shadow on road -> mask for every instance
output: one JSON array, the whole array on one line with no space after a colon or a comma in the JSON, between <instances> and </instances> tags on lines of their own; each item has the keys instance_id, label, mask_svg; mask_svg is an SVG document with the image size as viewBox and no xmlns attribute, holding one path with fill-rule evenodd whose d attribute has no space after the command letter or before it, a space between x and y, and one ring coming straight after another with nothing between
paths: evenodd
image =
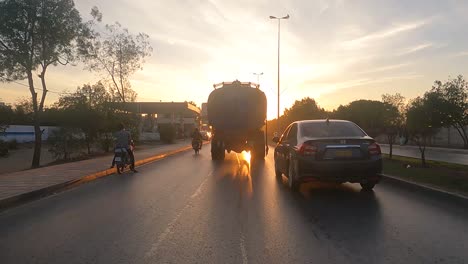
<instances>
[{"instance_id":1,"label":"shadow on road","mask_svg":"<svg viewBox=\"0 0 468 264\"><path fill-rule=\"evenodd\" d=\"M289 193L294 196L295 205L301 214L310 222L321 230L321 234L327 239L350 254L358 255L352 258L358 259L362 257L362 263L373 263L370 259L377 261L382 260L384 251L382 247L382 241L385 240L383 220L376 192L368 192L362 191L359 187L349 184L308 183L301 186L300 192L295 194ZM359 256L363 248L375 248L376 250L367 254ZM377 248L382 248L382 250L377 250Z\"/></svg>"}]
</instances>

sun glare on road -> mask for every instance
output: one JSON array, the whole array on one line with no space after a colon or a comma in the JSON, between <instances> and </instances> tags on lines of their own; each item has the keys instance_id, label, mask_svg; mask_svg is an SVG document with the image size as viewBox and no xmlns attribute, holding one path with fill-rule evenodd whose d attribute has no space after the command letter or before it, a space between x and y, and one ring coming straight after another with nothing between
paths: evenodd
<instances>
[{"instance_id":1,"label":"sun glare on road","mask_svg":"<svg viewBox=\"0 0 468 264\"><path fill-rule=\"evenodd\" d=\"M251 176L250 172L251 160L251 153L249 152L244 151L240 154L236 154L238 166L237 167L237 172L235 178L238 181L240 189L240 192L246 194L249 198L251 197L253 193L253 189Z\"/></svg>"},{"instance_id":2,"label":"sun glare on road","mask_svg":"<svg viewBox=\"0 0 468 264\"><path fill-rule=\"evenodd\" d=\"M242 154L243 159L249 163L250 166L251 158L251 153L249 152L244 151L240 154Z\"/></svg>"}]
</instances>

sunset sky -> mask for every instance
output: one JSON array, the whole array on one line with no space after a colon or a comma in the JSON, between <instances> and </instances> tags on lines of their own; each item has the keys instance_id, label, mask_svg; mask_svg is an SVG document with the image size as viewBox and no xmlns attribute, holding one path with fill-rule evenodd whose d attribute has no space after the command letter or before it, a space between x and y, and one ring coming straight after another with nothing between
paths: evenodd
<instances>
[{"instance_id":1,"label":"sunset sky","mask_svg":"<svg viewBox=\"0 0 468 264\"><path fill-rule=\"evenodd\" d=\"M257 81L254 72L265 72L260 81L261 87L266 93L269 100L268 118L276 117L277 61L277 22L269 19L269 15L282 16L290 13L291 19L281 21L281 109L291 106L294 100L309 96L315 98L321 106L329 110L356 99L379 99L383 93L400 93L409 98L414 98L430 88L435 79L445 80L450 76L467 73L468 47L468 1L412 0L381 1L377 0L285 0L281 1L247 0L74 0L84 20L90 19L89 13L92 6L97 6L103 14L103 20L107 23L118 21L133 33L142 32L149 34L154 51L152 56L146 60L143 71L136 73L132 78L132 88L138 92L138 101L194 101L199 105L207 99L214 83L237 80L244 81ZM82 64L76 66L56 67L48 71L49 90L58 91L72 91L83 83L95 83L101 76L86 71ZM10 84L0 83L0 99L13 104L18 98L30 96L27 88L14 83ZM57 98L58 94L49 94L47 103L51 105Z\"/></svg>"}]
</instances>

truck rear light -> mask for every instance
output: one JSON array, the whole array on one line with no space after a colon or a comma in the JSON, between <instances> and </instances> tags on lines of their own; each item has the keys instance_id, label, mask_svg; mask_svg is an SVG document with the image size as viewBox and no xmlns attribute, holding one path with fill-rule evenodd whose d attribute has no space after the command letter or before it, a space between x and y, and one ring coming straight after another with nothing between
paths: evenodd
<instances>
[{"instance_id":1,"label":"truck rear light","mask_svg":"<svg viewBox=\"0 0 468 264\"><path fill-rule=\"evenodd\" d=\"M368 150L370 155L379 155L381 154L381 150L380 146L376 143L373 143L369 145Z\"/></svg>"},{"instance_id":2,"label":"truck rear light","mask_svg":"<svg viewBox=\"0 0 468 264\"><path fill-rule=\"evenodd\" d=\"M304 144L301 145L299 149L299 154L303 156L312 156L316 154L317 152L317 147L315 146L304 143Z\"/></svg>"}]
</instances>

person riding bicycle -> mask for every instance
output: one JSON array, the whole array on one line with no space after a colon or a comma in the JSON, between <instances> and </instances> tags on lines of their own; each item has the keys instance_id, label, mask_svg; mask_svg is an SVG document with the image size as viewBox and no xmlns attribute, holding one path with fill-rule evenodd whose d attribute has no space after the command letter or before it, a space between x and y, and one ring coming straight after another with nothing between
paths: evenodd
<instances>
[{"instance_id":1,"label":"person riding bicycle","mask_svg":"<svg viewBox=\"0 0 468 264\"><path fill-rule=\"evenodd\" d=\"M125 126L123 124L119 124L119 130L116 134L116 143L115 148L125 148L130 158L131 164L130 168L133 172L137 172L135 168L135 162L133 150L134 145L130 132L125 130ZM111 168L115 166L115 160L113 160Z\"/></svg>"},{"instance_id":2,"label":"person riding bicycle","mask_svg":"<svg viewBox=\"0 0 468 264\"><path fill-rule=\"evenodd\" d=\"M203 139L201 134L198 128L195 128L194 132L192 134L192 146L195 142L199 141L197 142L202 142ZM200 144L200 149L202 148L202 144Z\"/></svg>"}]
</instances>

